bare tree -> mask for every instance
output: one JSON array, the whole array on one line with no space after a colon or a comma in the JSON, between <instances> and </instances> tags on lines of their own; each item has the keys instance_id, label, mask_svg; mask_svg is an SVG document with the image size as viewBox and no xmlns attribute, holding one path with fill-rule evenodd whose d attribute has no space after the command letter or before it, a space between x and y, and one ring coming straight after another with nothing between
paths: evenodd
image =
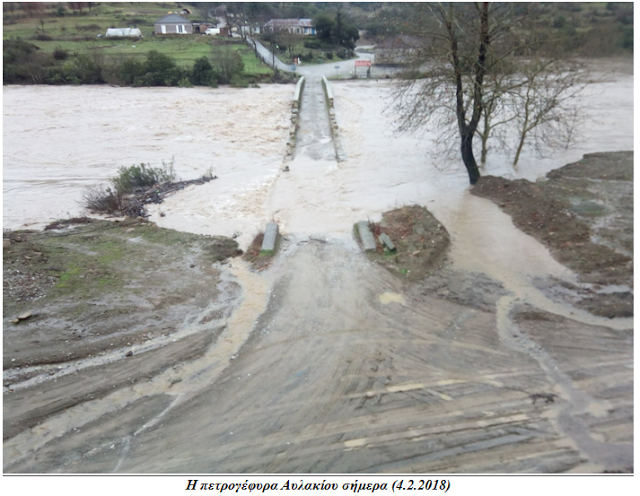
<instances>
[{"instance_id":1,"label":"bare tree","mask_svg":"<svg viewBox=\"0 0 640 496\"><path fill-rule=\"evenodd\" d=\"M442 110L454 106L462 159L467 170L471 184L475 184L480 175L473 151L473 140L483 111L482 92L486 69L487 52L496 33L495 23L490 27L491 8L488 1L471 7L467 4L432 5L428 4L414 4L411 8L415 9L412 19L412 34L419 37L423 44L409 55L412 63L396 96L396 109L400 118L399 130L408 130L432 121L442 121ZM454 104L445 97L452 92L455 99Z\"/></svg>"},{"instance_id":2,"label":"bare tree","mask_svg":"<svg viewBox=\"0 0 640 496\"><path fill-rule=\"evenodd\" d=\"M474 153L473 138L477 135L481 141L481 164L486 164L490 140L499 143L500 148L514 147L515 153L513 164L517 164L524 146L531 143L539 151L548 146L567 146L575 136L576 124L579 119L579 109L574 98L584 85L584 71L564 61L562 55L546 48L554 45L535 36L535 30L525 25L525 16L515 17L509 4L485 4L412 4L412 22L408 30L415 46L405 55L410 65L397 89L392 107L398 117L397 129L401 131L415 130L428 125L439 130L441 138L452 138L452 122L459 140L459 149L471 183L475 185L480 175Z\"/></svg>"},{"instance_id":3,"label":"bare tree","mask_svg":"<svg viewBox=\"0 0 640 496\"><path fill-rule=\"evenodd\" d=\"M512 165L516 168L525 144L531 144L541 156L548 149L567 147L575 141L577 126L581 120L581 110L577 96L589 82L589 73L584 63L577 61L565 60L563 56L555 56L547 52L544 56L532 56L521 58L490 73L485 83L483 94L483 117L477 132L482 144L481 165L486 164L489 147L489 139L498 142L501 149L513 149Z\"/></svg>"},{"instance_id":4,"label":"bare tree","mask_svg":"<svg viewBox=\"0 0 640 496\"><path fill-rule=\"evenodd\" d=\"M568 147L576 138L576 128L581 119L580 108L576 97L584 88L587 83L586 71L583 65L575 63L571 64L545 60L535 60L524 65L520 74L524 82L509 92L504 100L517 126L518 133L513 162L513 167L517 166L523 147L528 143L532 144L540 154L546 148Z\"/></svg>"}]
</instances>

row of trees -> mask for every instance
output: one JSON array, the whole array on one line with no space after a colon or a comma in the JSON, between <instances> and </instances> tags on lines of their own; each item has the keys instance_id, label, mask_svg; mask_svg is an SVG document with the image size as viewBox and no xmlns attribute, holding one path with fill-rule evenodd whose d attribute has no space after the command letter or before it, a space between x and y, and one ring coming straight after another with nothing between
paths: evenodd
<instances>
[{"instance_id":1,"label":"row of trees","mask_svg":"<svg viewBox=\"0 0 640 496\"><path fill-rule=\"evenodd\" d=\"M248 79L243 75L244 65L241 57L236 51L214 46L210 57L203 57L195 61L192 67L180 67L171 56L154 51L149 51L144 59L127 56L106 57L101 50L89 48L85 52L72 54L60 48L55 50L52 54L44 53L31 43L24 40L4 40L3 67L3 84L112 84L136 86L188 86L195 85L216 86L220 84L231 84L235 86L248 86Z\"/></svg>"},{"instance_id":2,"label":"row of trees","mask_svg":"<svg viewBox=\"0 0 640 496\"><path fill-rule=\"evenodd\" d=\"M397 117L397 126L400 131L416 130L431 126L440 132L440 142L456 143L471 184L476 184L480 174L474 151L474 138L480 138L481 163L486 163L491 141L502 147L511 146L514 152L513 165L517 164L524 146L529 144L540 150L550 146L568 146L576 136L576 127L580 119L580 110L575 97L588 81L584 67L568 58L557 39L543 37L528 23L526 15L515 14L512 4L485 3L409 4L404 31L410 40L405 55L410 64L397 88L392 109Z\"/></svg>"},{"instance_id":3,"label":"row of trees","mask_svg":"<svg viewBox=\"0 0 640 496\"><path fill-rule=\"evenodd\" d=\"M316 29L316 34L318 39L327 43L331 43L353 50L356 42L359 38L359 32L357 28L346 20L343 15L341 9L335 14L335 18L327 14L320 14L313 19L313 24Z\"/></svg>"},{"instance_id":4,"label":"row of trees","mask_svg":"<svg viewBox=\"0 0 640 496\"><path fill-rule=\"evenodd\" d=\"M40 17L45 15L48 7L54 9L57 16L64 16L69 10L74 14L84 14L86 8L86 12L91 13L93 2L61 2L56 4L40 2L3 2L3 12L13 15L19 12L23 12L28 17Z\"/></svg>"}]
</instances>

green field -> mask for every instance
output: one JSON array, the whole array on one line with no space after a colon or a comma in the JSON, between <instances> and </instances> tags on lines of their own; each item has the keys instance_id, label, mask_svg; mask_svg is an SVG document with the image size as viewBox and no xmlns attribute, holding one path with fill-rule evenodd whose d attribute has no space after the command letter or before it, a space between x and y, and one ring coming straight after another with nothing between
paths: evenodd
<instances>
[{"instance_id":1,"label":"green field","mask_svg":"<svg viewBox=\"0 0 640 496\"><path fill-rule=\"evenodd\" d=\"M199 34L170 37L155 36L153 23L173 10L179 10L175 3L107 3L92 7L91 14L85 7L83 15L74 14L69 10L64 17L56 16L55 8L57 4L51 4L53 8L47 9L42 16L29 18L19 17L26 13L17 9L13 15L5 10L3 18L3 39L19 38L28 40L45 52L52 53L57 46L72 53L82 53L90 49L98 49L108 57L139 56L142 60L150 50L155 50L172 57L179 66L190 67L197 58L210 55L212 44L239 52L244 63L246 75L272 74L272 70L255 56L251 48L239 38L233 39L205 36ZM135 25L142 31L143 38L138 40L128 39L112 39L98 38L98 34L104 35L108 27L130 27ZM38 34L52 37L52 41L43 41L36 38ZM198 20L198 15L187 16L193 20Z\"/></svg>"}]
</instances>

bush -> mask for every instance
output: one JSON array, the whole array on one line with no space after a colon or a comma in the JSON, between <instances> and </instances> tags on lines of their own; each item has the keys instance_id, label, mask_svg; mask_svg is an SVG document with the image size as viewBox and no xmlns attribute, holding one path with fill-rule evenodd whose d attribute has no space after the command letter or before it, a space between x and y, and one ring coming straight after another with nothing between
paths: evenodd
<instances>
[{"instance_id":1,"label":"bush","mask_svg":"<svg viewBox=\"0 0 640 496\"><path fill-rule=\"evenodd\" d=\"M76 55L71 68L71 72L70 76L75 77L83 84L102 84L106 82L104 73L105 65L103 53L93 50L89 51L89 52Z\"/></svg>"},{"instance_id":2,"label":"bush","mask_svg":"<svg viewBox=\"0 0 640 496\"><path fill-rule=\"evenodd\" d=\"M144 73L143 63L131 57L129 57L121 62L116 72L116 76L121 83L127 85L135 85L136 78L139 80Z\"/></svg>"},{"instance_id":3,"label":"bush","mask_svg":"<svg viewBox=\"0 0 640 496\"><path fill-rule=\"evenodd\" d=\"M316 40L309 40L303 42L304 47L310 49L319 49L321 46L320 42Z\"/></svg>"},{"instance_id":4,"label":"bush","mask_svg":"<svg viewBox=\"0 0 640 496\"><path fill-rule=\"evenodd\" d=\"M184 76L178 83L178 86L182 88L189 88L193 87L193 85L188 77Z\"/></svg>"},{"instance_id":5,"label":"bush","mask_svg":"<svg viewBox=\"0 0 640 496\"><path fill-rule=\"evenodd\" d=\"M3 60L4 64L10 64L22 60L39 49L37 46L27 41L18 38L13 40L3 40Z\"/></svg>"},{"instance_id":6,"label":"bush","mask_svg":"<svg viewBox=\"0 0 640 496\"><path fill-rule=\"evenodd\" d=\"M39 41L52 41L53 39L51 36L45 33L39 33L35 35L33 39L35 39Z\"/></svg>"},{"instance_id":7,"label":"bush","mask_svg":"<svg viewBox=\"0 0 640 496\"><path fill-rule=\"evenodd\" d=\"M55 69L49 73L45 80L47 84L58 85L62 84L66 84L67 82L65 78L60 72L60 71Z\"/></svg>"},{"instance_id":8,"label":"bush","mask_svg":"<svg viewBox=\"0 0 640 496\"><path fill-rule=\"evenodd\" d=\"M185 75L183 71L177 67L175 61L167 55L152 50L147 54L147 58L143 65L144 76L142 76L142 83L147 86L175 86Z\"/></svg>"},{"instance_id":9,"label":"bush","mask_svg":"<svg viewBox=\"0 0 640 496\"><path fill-rule=\"evenodd\" d=\"M55 60L65 60L69 57L69 52L58 45L54 50L53 52L53 56Z\"/></svg>"},{"instance_id":10,"label":"bush","mask_svg":"<svg viewBox=\"0 0 640 496\"><path fill-rule=\"evenodd\" d=\"M243 77L239 74L235 74L231 79L230 84L231 87L238 88L248 88L249 86L249 82Z\"/></svg>"},{"instance_id":11,"label":"bush","mask_svg":"<svg viewBox=\"0 0 640 496\"><path fill-rule=\"evenodd\" d=\"M331 60L335 57L334 56L333 52L326 52L326 55L327 59Z\"/></svg>"},{"instance_id":12,"label":"bush","mask_svg":"<svg viewBox=\"0 0 640 496\"><path fill-rule=\"evenodd\" d=\"M66 9L64 5L63 4L59 4L56 9L56 15L60 17L64 17L66 13Z\"/></svg>"},{"instance_id":13,"label":"bush","mask_svg":"<svg viewBox=\"0 0 640 496\"><path fill-rule=\"evenodd\" d=\"M169 164L163 163L163 167L152 167L148 164L141 163L139 166L135 165L128 167L122 167L118 170L118 174L115 178L111 179L112 186L117 195L121 195L133 192L139 188L147 188L159 183L174 180L176 176L172 160Z\"/></svg>"},{"instance_id":14,"label":"bush","mask_svg":"<svg viewBox=\"0 0 640 496\"><path fill-rule=\"evenodd\" d=\"M209 60L205 57L201 57L194 62L194 64L191 76L191 81L196 85L200 85L204 86L210 84L211 79L213 75L213 68Z\"/></svg>"},{"instance_id":15,"label":"bush","mask_svg":"<svg viewBox=\"0 0 640 496\"><path fill-rule=\"evenodd\" d=\"M214 48L212 51L212 61L213 73L216 77L219 84L229 84L234 76L243 72L244 68L244 64L239 54L235 50L220 48Z\"/></svg>"},{"instance_id":16,"label":"bush","mask_svg":"<svg viewBox=\"0 0 640 496\"><path fill-rule=\"evenodd\" d=\"M122 202L122 196L117 194L108 187L99 186L95 187L89 187L83 192L82 205L89 210L97 212L112 213L120 210Z\"/></svg>"}]
</instances>

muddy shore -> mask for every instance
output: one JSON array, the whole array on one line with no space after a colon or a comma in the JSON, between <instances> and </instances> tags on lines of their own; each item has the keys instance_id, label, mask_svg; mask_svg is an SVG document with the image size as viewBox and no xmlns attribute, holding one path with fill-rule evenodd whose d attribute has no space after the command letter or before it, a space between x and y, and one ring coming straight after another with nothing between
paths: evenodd
<instances>
[{"instance_id":1,"label":"muddy shore","mask_svg":"<svg viewBox=\"0 0 640 496\"><path fill-rule=\"evenodd\" d=\"M629 317L633 315L633 152L590 153L581 160L548 173L546 179L533 182L524 179L514 180L484 175L470 192L474 195L492 200L505 212L509 214L516 226L548 247L557 260L579 274L581 284L574 285L561 281L538 281L538 286L552 293L556 299L562 300L597 315L609 317Z\"/></svg>"}]
</instances>

